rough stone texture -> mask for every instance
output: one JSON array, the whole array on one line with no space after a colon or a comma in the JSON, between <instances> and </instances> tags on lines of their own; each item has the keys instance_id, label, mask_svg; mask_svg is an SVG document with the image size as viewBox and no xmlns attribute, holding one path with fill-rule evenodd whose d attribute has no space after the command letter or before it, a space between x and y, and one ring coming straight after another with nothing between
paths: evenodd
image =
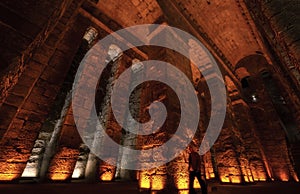
<instances>
[{"instance_id":1,"label":"rough stone texture","mask_svg":"<svg viewBox=\"0 0 300 194\"><path fill-rule=\"evenodd\" d=\"M71 178L71 176L73 173L77 159L79 155L79 148L82 141L76 129L75 123L73 118L72 109L70 105L69 107L65 119L64 123L61 127L61 132L59 137L57 140L58 145L56 149L57 149L57 153L53 157L49 165L49 168L47 176L50 180L59 181L65 181ZM72 154L68 153L72 152Z\"/></svg>"},{"instance_id":2,"label":"rough stone texture","mask_svg":"<svg viewBox=\"0 0 300 194\"><path fill-rule=\"evenodd\" d=\"M240 20L244 20L242 13L238 4L229 0L220 2L214 0L212 3L208 4L204 1L199 2L194 0L188 3L184 3L179 1L176 2L185 15L192 14L187 17L192 21L201 26L203 31L207 33L207 36L211 38L213 42L217 45L231 63L231 64L235 65L239 59L247 55L247 53L253 53L257 50L261 50L256 40L256 37L251 33L251 29L250 25L245 22L240 22Z\"/></svg>"},{"instance_id":3,"label":"rough stone texture","mask_svg":"<svg viewBox=\"0 0 300 194\"><path fill-rule=\"evenodd\" d=\"M151 81L142 88L141 103L141 121L148 121L149 117L147 111L151 103L158 101L163 103L167 110L167 117L165 122L161 127L157 129L150 125L149 130L154 132L152 134L145 136L138 135L138 149L147 149L160 146L172 137L180 141L186 141L186 137L174 137L174 134L178 127L178 124L180 120L180 106L178 98L172 89L163 83ZM187 181L187 173L183 173L187 171L187 165L182 156L164 166L165 170L161 170L158 168L150 171L142 172L139 176L140 182L140 186L145 189L151 189L155 190L156 185L154 180L158 179L156 183L161 187L173 190L176 189L180 189L185 186L178 182L183 181L178 177L182 176L185 177L185 181ZM148 52L150 60L161 60L172 64L183 72L192 81L192 71L188 60L174 51L163 48L155 48L149 48ZM140 161L145 161L150 165L153 163L163 161L165 157L165 150L160 150L162 151L151 155L140 155ZM176 83L179 75L174 74L165 69L157 73L167 76ZM165 35L164 37L168 41L175 41L175 37ZM154 71L148 67L144 67L146 73L152 75L150 74ZM185 92L185 88L179 88L183 91L182 95L189 95ZM193 115L184 115L188 118L193 118ZM149 185L146 187L147 181L142 179L149 179ZM181 44L182 46L188 48L188 45ZM152 42L158 41L153 37ZM187 102L186 106L191 106Z\"/></svg>"},{"instance_id":4,"label":"rough stone texture","mask_svg":"<svg viewBox=\"0 0 300 194\"><path fill-rule=\"evenodd\" d=\"M136 59L133 59L131 66L131 74L126 81L128 81L127 86L128 90L133 90L130 100L129 105L130 111L125 113L124 118L123 128L121 140L121 144L132 149L137 149L137 135L125 130L129 127L137 133L140 130L138 125L134 124L132 119L129 118L129 114L138 121L140 118L140 111L141 113L140 107L141 105L140 98L142 90L142 87L132 88L132 85L135 85L137 80L141 77L138 76L145 76L142 74L137 74L144 69L143 63ZM129 180L136 180L136 172L132 170L127 170L122 166L127 166L133 163L138 163L138 158L132 156L132 153L127 153L122 149L120 149L119 157L118 162L120 166L118 170L117 177L122 179ZM124 99L124 103L126 103L126 99ZM118 73L122 73L120 70Z\"/></svg>"},{"instance_id":5,"label":"rough stone texture","mask_svg":"<svg viewBox=\"0 0 300 194\"><path fill-rule=\"evenodd\" d=\"M51 133L44 132L40 132L38 137L37 140L36 140L25 168L23 172L21 177L24 178L35 178L39 177L40 169L43 158L43 155L45 151L47 143L49 142L51 135Z\"/></svg>"},{"instance_id":6,"label":"rough stone texture","mask_svg":"<svg viewBox=\"0 0 300 194\"><path fill-rule=\"evenodd\" d=\"M65 147L63 147L58 150L56 155L54 157L48 170L48 176L50 180L55 181L63 181L67 180L71 177L76 163L76 159L78 158L79 153L78 149L73 149Z\"/></svg>"},{"instance_id":7,"label":"rough stone texture","mask_svg":"<svg viewBox=\"0 0 300 194\"><path fill-rule=\"evenodd\" d=\"M57 33L57 42L56 49L49 49L48 45L48 39L32 57L32 61L29 62L29 66L33 63L36 68L34 60L39 62L39 71L36 75L28 69L22 74L18 83L23 87L29 88L23 92L25 97L23 100L18 106L17 110L12 108L12 114L1 113L1 130L7 130L1 141L1 153L7 153L5 154L1 154L1 160L6 161L10 161L16 165L20 169L24 168L30 155L30 151L37 137L39 131L50 109L50 107L65 76L69 68L70 63L75 53L71 48L78 47L78 37L81 38L85 30L77 27L85 21L79 17L75 20L74 15L75 17L74 11L77 9L80 2L74 2L58 22L64 25L70 24L70 28L64 28L62 33ZM16 128L11 124L5 122L3 126L3 121L7 122L9 120L14 123L22 119L24 123ZM22 170L20 171L11 171L5 173L15 174L14 178L18 178L22 174ZM55 63L50 62L56 58L60 58ZM51 94L48 90L54 89L55 93ZM16 130L22 135L15 136ZM70 36L75 38L76 41L65 37L70 37ZM65 57L61 57L63 51ZM46 50L50 52L45 52Z\"/></svg>"},{"instance_id":8,"label":"rough stone texture","mask_svg":"<svg viewBox=\"0 0 300 194\"><path fill-rule=\"evenodd\" d=\"M43 165L43 172L50 180L63 181L79 178L107 181L111 181L116 175L122 179L138 180L140 189L168 191L174 192L188 187L188 175L185 151L172 161L158 168L140 172L123 170L121 165L137 160L147 162L151 165L165 158L165 150L148 155L142 155L134 158L118 149L110 159L118 162L119 169L98 159L82 142L77 131L75 120L87 127L91 126L88 119L92 102L88 101L85 93L80 94L76 102L80 109L86 113L83 118L75 118L70 105L62 112L58 107L59 101L64 101L65 96L57 94L62 92L61 87L67 88L66 83L72 84L72 78L78 68L70 63L75 60L79 63L85 52L75 56L85 31L90 24L97 30L100 39L114 31L131 25L149 23L164 23L183 29L197 37L209 50L216 59L225 79L227 94L227 112L223 129L216 143L203 157L202 174L206 179L223 182L239 183L263 181L298 181L300 156L299 136L300 112L299 87L299 14L297 14L299 3L295 1L240 1L224 1L210 0L198 2L194 0L184 1L159 0L155 1L147 0L105 1L71 0L47 2L27 0L22 2L8 1L0 2L0 43L0 76L1 80L0 111L0 181L18 180L23 172L23 177L34 177L43 158L47 160L47 165ZM89 140L95 143L95 148L105 148L107 141L99 131L105 131L115 142L138 149L147 149L160 146L173 136L180 119L180 105L174 91L166 85L155 81L141 84L131 95L132 115L139 121L145 122L149 120L148 106L154 101L159 101L164 103L168 112L167 120L158 132L145 136L129 134L116 122L110 105L111 89L119 75L132 64L132 58L162 60L175 66L188 77L195 88L199 99L201 115L197 132L193 140L196 145L200 145L210 119L216 115L211 113L211 97L204 77L189 60L170 49L145 46L127 51L110 63L100 79L96 100L96 105L102 125L96 127L95 134L89 134ZM182 49L188 49L196 45L192 42L185 43L174 35L164 36L164 30L157 28L146 31L154 44L158 35L163 35L165 40L178 43ZM84 74L88 76L90 82L95 81L99 54L107 55L107 51L99 46L90 55L89 67ZM49 156L45 157L44 149L49 148L49 136L55 132L54 122L59 123L59 129L52 143L57 146ZM200 49L189 52L204 64L200 67L207 72L212 71ZM132 75L122 83L122 90L127 91L136 77ZM178 81L178 75L174 75L165 69L158 73ZM50 112L66 113L59 122ZM125 124L131 125L132 120L127 120L128 115L124 115ZM184 82L176 84L185 93ZM83 86L87 92L93 88L88 84ZM185 141L186 137L176 137L179 143ZM154 123L150 123L148 131L154 131ZM211 73L208 79L221 79ZM125 99L121 99L120 108L124 108ZM146 69L146 73L151 74L153 69ZM194 105L186 104L191 110ZM188 113L187 118L194 117ZM139 69L133 66L133 71Z\"/></svg>"},{"instance_id":9,"label":"rough stone texture","mask_svg":"<svg viewBox=\"0 0 300 194\"><path fill-rule=\"evenodd\" d=\"M111 18L112 18L112 14L115 20L119 21L122 26L127 27L138 24L153 23L160 17L162 13L160 8L156 1L146 0L133 0L125 1L117 0L113 2L107 1L108 0L103 0L98 3L97 6L100 11L106 14ZM120 7L120 3L124 4L124 6ZM132 10L129 13L128 10ZM118 10L117 12L114 10ZM126 17L123 16L126 15Z\"/></svg>"},{"instance_id":10,"label":"rough stone texture","mask_svg":"<svg viewBox=\"0 0 300 194\"><path fill-rule=\"evenodd\" d=\"M251 79L252 86L259 95L258 97L259 99L257 102L249 103L251 109L251 113L254 119L256 127L256 133L262 145L262 148L265 154L267 163L266 167L270 178L281 180L285 179L286 180L291 178L292 174L289 170L288 164L289 158L287 149L287 145L285 135L279 122L279 117L274 107L270 98L266 92L267 88L264 87L264 85L260 84L262 82L261 78L255 76L255 81ZM286 150L281 152L280 152L274 150L282 150ZM268 120L263 119L268 117ZM249 91L249 88L245 88ZM281 164L285 164L284 166Z\"/></svg>"},{"instance_id":11,"label":"rough stone texture","mask_svg":"<svg viewBox=\"0 0 300 194\"><path fill-rule=\"evenodd\" d=\"M1 88L0 106L7 96L9 91L18 81L21 75L28 65L28 63L32 56L36 51L44 42L57 24L66 9L70 4L70 0L64 1L56 1L49 4L49 2L39 1L35 2L27 1L21 3L13 1L3 1L0 6L2 11L1 25L3 30L1 32L2 41L1 46L1 50L3 53L2 58L0 75L1 79Z\"/></svg>"},{"instance_id":12,"label":"rough stone texture","mask_svg":"<svg viewBox=\"0 0 300 194\"><path fill-rule=\"evenodd\" d=\"M300 76L299 75L299 66L300 54L299 50L300 46L299 37L299 15L297 11L300 6L299 2L291 0L287 1L258 1L255 3L251 1L246 1L246 2L253 17L261 30L262 35L266 38L266 40L270 45L270 49L276 52L277 56L281 62L284 66L285 71L292 77L292 80L299 83Z\"/></svg>"}]
</instances>

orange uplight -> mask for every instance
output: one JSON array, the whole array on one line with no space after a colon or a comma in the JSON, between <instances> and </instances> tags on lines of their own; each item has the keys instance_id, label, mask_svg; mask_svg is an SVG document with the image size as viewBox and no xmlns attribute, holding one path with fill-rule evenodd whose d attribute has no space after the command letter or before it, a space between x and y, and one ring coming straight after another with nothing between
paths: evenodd
<instances>
[{"instance_id":1,"label":"orange uplight","mask_svg":"<svg viewBox=\"0 0 300 194\"><path fill-rule=\"evenodd\" d=\"M103 173L100 178L102 181L112 181L112 180L114 177L114 173L113 173L110 171Z\"/></svg>"},{"instance_id":2,"label":"orange uplight","mask_svg":"<svg viewBox=\"0 0 300 194\"><path fill-rule=\"evenodd\" d=\"M252 176L248 174L249 175L244 175L244 178L245 182L254 182L254 180Z\"/></svg>"},{"instance_id":3,"label":"orange uplight","mask_svg":"<svg viewBox=\"0 0 300 194\"><path fill-rule=\"evenodd\" d=\"M189 190L181 190L177 192L179 193L177 194L189 194Z\"/></svg>"},{"instance_id":4,"label":"orange uplight","mask_svg":"<svg viewBox=\"0 0 300 194\"><path fill-rule=\"evenodd\" d=\"M299 182L299 179L297 175L295 174L297 173L293 173L292 177L293 177L296 182Z\"/></svg>"},{"instance_id":5,"label":"orange uplight","mask_svg":"<svg viewBox=\"0 0 300 194\"><path fill-rule=\"evenodd\" d=\"M266 181L267 179L266 174L262 173L260 173L256 172L254 177L254 181Z\"/></svg>"},{"instance_id":6,"label":"orange uplight","mask_svg":"<svg viewBox=\"0 0 300 194\"><path fill-rule=\"evenodd\" d=\"M225 183L229 183L230 182L229 177L223 176L219 179L221 179L221 182Z\"/></svg>"},{"instance_id":7,"label":"orange uplight","mask_svg":"<svg viewBox=\"0 0 300 194\"><path fill-rule=\"evenodd\" d=\"M252 176L248 176L249 178L249 182L254 182L254 180Z\"/></svg>"},{"instance_id":8,"label":"orange uplight","mask_svg":"<svg viewBox=\"0 0 300 194\"><path fill-rule=\"evenodd\" d=\"M207 180L215 178L215 175L212 162L212 157L210 152L207 152L204 156L204 166L205 176Z\"/></svg>"},{"instance_id":9,"label":"orange uplight","mask_svg":"<svg viewBox=\"0 0 300 194\"><path fill-rule=\"evenodd\" d=\"M187 176L182 176L176 180L175 181L176 187L180 190L184 189L188 189L189 179L188 181L188 176L186 175Z\"/></svg>"},{"instance_id":10,"label":"orange uplight","mask_svg":"<svg viewBox=\"0 0 300 194\"><path fill-rule=\"evenodd\" d=\"M207 167L205 167L205 176L207 180L210 179L216 178L215 177L215 175L213 171L213 168Z\"/></svg>"},{"instance_id":11,"label":"orange uplight","mask_svg":"<svg viewBox=\"0 0 300 194\"><path fill-rule=\"evenodd\" d=\"M251 169L247 169L247 174L246 172L247 176L244 176L248 178L248 182L254 182L254 179L252 174Z\"/></svg>"},{"instance_id":12,"label":"orange uplight","mask_svg":"<svg viewBox=\"0 0 300 194\"><path fill-rule=\"evenodd\" d=\"M267 177L266 178L266 173L265 172L261 172L253 170L251 171L252 173L254 182L255 181L266 181Z\"/></svg>"},{"instance_id":13,"label":"orange uplight","mask_svg":"<svg viewBox=\"0 0 300 194\"><path fill-rule=\"evenodd\" d=\"M254 181L253 178L251 171L251 169L249 168L244 168L246 167L242 168L242 177L243 177L245 182L253 182Z\"/></svg>"},{"instance_id":14,"label":"orange uplight","mask_svg":"<svg viewBox=\"0 0 300 194\"><path fill-rule=\"evenodd\" d=\"M239 177L231 177L231 183L241 183L241 178Z\"/></svg>"},{"instance_id":15,"label":"orange uplight","mask_svg":"<svg viewBox=\"0 0 300 194\"><path fill-rule=\"evenodd\" d=\"M55 173L51 175L50 178L51 180L56 181L63 181L67 179L69 175L70 174L59 173Z\"/></svg>"},{"instance_id":16,"label":"orange uplight","mask_svg":"<svg viewBox=\"0 0 300 194\"><path fill-rule=\"evenodd\" d=\"M210 175L209 176L205 178L207 179L211 179L215 178L215 174L213 172L208 174Z\"/></svg>"},{"instance_id":17,"label":"orange uplight","mask_svg":"<svg viewBox=\"0 0 300 194\"><path fill-rule=\"evenodd\" d=\"M147 174L147 172L140 172L139 175L139 185L141 189L149 189L151 188L151 184L150 175Z\"/></svg>"},{"instance_id":18,"label":"orange uplight","mask_svg":"<svg viewBox=\"0 0 300 194\"><path fill-rule=\"evenodd\" d=\"M184 174L186 175L179 176L181 177L176 180L175 181L177 189L182 190L188 189L189 187L189 179L188 174ZM193 188L201 188L199 183L196 177L194 180L193 186L195 187Z\"/></svg>"},{"instance_id":19,"label":"orange uplight","mask_svg":"<svg viewBox=\"0 0 300 194\"><path fill-rule=\"evenodd\" d=\"M289 177L287 173L283 172L281 174L280 172L279 178L280 176L280 180L285 182L289 181Z\"/></svg>"},{"instance_id":20,"label":"orange uplight","mask_svg":"<svg viewBox=\"0 0 300 194\"><path fill-rule=\"evenodd\" d=\"M152 184L151 189L154 190L160 190L164 189L166 182L166 176L162 175L152 175L151 178L151 182Z\"/></svg>"},{"instance_id":21,"label":"orange uplight","mask_svg":"<svg viewBox=\"0 0 300 194\"><path fill-rule=\"evenodd\" d=\"M17 174L0 174L0 181L11 181L17 178Z\"/></svg>"},{"instance_id":22,"label":"orange uplight","mask_svg":"<svg viewBox=\"0 0 300 194\"><path fill-rule=\"evenodd\" d=\"M201 188L201 187L197 179L195 179L193 184L194 188Z\"/></svg>"},{"instance_id":23,"label":"orange uplight","mask_svg":"<svg viewBox=\"0 0 300 194\"><path fill-rule=\"evenodd\" d=\"M225 176L222 176L221 178L221 182L226 183L241 183L241 177L237 176L229 175Z\"/></svg>"},{"instance_id":24,"label":"orange uplight","mask_svg":"<svg viewBox=\"0 0 300 194\"><path fill-rule=\"evenodd\" d=\"M141 189L150 189L156 191L163 190L165 188L166 180L166 175L154 174L151 175L146 172L140 172L139 177L139 185Z\"/></svg>"},{"instance_id":25,"label":"orange uplight","mask_svg":"<svg viewBox=\"0 0 300 194\"><path fill-rule=\"evenodd\" d=\"M20 175L18 173L22 170L18 164L14 163L5 163L4 165L6 166L0 166L5 168L0 170L2 170L2 172L0 174L0 181L11 181L16 179L19 178Z\"/></svg>"}]
</instances>

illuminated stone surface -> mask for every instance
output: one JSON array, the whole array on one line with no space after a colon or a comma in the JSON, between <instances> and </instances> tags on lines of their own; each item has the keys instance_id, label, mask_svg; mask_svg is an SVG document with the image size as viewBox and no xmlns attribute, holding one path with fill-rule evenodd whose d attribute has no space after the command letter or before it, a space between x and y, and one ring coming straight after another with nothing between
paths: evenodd
<instances>
[{"instance_id":1,"label":"illuminated stone surface","mask_svg":"<svg viewBox=\"0 0 300 194\"><path fill-rule=\"evenodd\" d=\"M105 0L99 1L92 0L34 1L20 1L13 0L0 2L0 84L0 182L6 182L27 180L57 182L83 181L90 182L121 180L132 180L142 190L152 190L157 193L166 191L185 193L188 186L187 156L183 153L172 161L158 168L145 171L126 170L121 167L131 162L150 162L149 166L165 159L165 150L151 154L132 157L121 149L110 160L118 162L116 167L102 161L90 152L79 136L73 115L72 103L68 96L72 90L72 85L77 68L87 51L100 39L114 31L137 24L156 23L177 27L190 33L203 43L216 59L223 75L227 92L227 109L225 121L220 135L217 141L203 157L202 175L209 182L236 184L253 183L269 181L280 182L298 182L300 174L300 102L299 98L300 80L299 63L300 57L299 2L290 0L258 1L226 1L209 0L205 1L155 0ZM201 115L198 128L193 141L196 145L200 145L211 116L211 97L203 76L189 60L170 49L146 46L122 52L113 44L106 50L98 48L97 52L107 54L106 60L113 60L104 71L99 82L95 99L97 112L103 126L97 126L99 130L104 129L115 142L134 149L150 149L164 144L174 134L180 118L180 106L175 93L167 86L158 82L150 82L140 85L130 97L131 114L142 122L149 120L148 108L153 101L163 102L168 110L168 118L160 130L154 128L154 123L149 123L146 130L158 132L147 136L135 135L127 132L117 123L111 108L110 101L112 86L125 69L130 68L133 72L122 84L122 91L128 91L135 78L135 74L143 70L152 71L142 64L145 59L161 60L172 64L185 74L194 86L200 105ZM91 126L88 119L93 102L86 100L86 94L80 94L77 103L86 116L77 121L87 128ZM203 50L189 50L189 55L197 57L206 71L212 70ZM184 50L196 46L192 40L182 40L173 35L164 38L180 44ZM94 146L98 148L108 143L101 134L87 134L90 141L98 142ZM146 29L148 37L152 40L163 33L163 29ZM94 81L95 66L91 66L85 73ZM158 73L176 79L178 75L170 74L167 70ZM124 114L124 123L131 125L132 121ZM99 59L95 56L89 63L97 64ZM122 109L127 99L121 99L119 104ZM186 133L186 137L175 137L181 142L191 134ZM226 193L226 187L220 187L218 192ZM212 73L208 76L212 78L216 75ZM200 188L196 181L195 187ZM185 92L185 86L180 89ZM92 89L87 85L86 90Z\"/></svg>"}]
</instances>

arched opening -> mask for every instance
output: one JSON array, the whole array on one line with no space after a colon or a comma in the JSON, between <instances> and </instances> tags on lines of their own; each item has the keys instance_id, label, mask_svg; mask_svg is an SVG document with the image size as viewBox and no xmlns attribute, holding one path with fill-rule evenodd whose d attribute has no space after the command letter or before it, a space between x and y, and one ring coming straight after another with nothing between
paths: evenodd
<instances>
[{"instance_id":1,"label":"arched opening","mask_svg":"<svg viewBox=\"0 0 300 194\"><path fill-rule=\"evenodd\" d=\"M295 179L295 173L291 166L290 155L288 154L289 146L288 148L289 143L295 141L295 134L298 131L295 118L293 114L289 109L290 103L288 104L286 99L284 97L284 92L277 79L276 74L272 67L262 55L251 55L240 60L236 66L236 72L240 80L242 88L241 89L243 97L248 104L254 121L256 126L256 132L263 149L263 153L266 157L264 161L270 179L280 180L285 181ZM258 112L257 110L262 110Z\"/></svg>"}]
</instances>

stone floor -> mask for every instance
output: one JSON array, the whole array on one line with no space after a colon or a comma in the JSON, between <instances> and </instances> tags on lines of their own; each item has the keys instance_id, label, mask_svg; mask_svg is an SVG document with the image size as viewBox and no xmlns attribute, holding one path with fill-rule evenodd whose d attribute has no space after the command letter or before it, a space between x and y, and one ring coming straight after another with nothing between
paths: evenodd
<instances>
[{"instance_id":1,"label":"stone floor","mask_svg":"<svg viewBox=\"0 0 300 194\"><path fill-rule=\"evenodd\" d=\"M133 182L114 182L110 183L86 184L79 183L57 184L42 184L30 183L12 184L0 184L0 193L7 194L73 194L90 194L94 193L105 194L156 194L188 194L188 192L186 191L173 192L169 191L152 192L146 191L139 191L137 187L137 183ZM258 183L253 185L223 185L217 184L209 185L209 193L212 194L268 194L300 194L300 183ZM198 193L202 193L199 190Z\"/></svg>"}]
</instances>

